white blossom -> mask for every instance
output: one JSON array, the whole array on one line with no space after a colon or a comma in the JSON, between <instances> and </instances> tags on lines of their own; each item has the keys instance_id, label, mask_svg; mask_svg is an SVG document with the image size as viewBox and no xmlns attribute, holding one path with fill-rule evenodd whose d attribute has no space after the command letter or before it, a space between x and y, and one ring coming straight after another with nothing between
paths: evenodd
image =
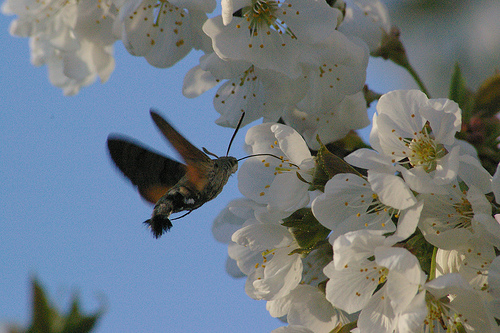
<instances>
[{"instance_id":1,"label":"white blossom","mask_svg":"<svg viewBox=\"0 0 500 333\"><path fill-rule=\"evenodd\" d=\"M489 314L485 305L476 291L458 274L446 274L426 283L425 287L428 296L427 305L429 312L426 321L426 330L431 332L444 326L451 332L457 331L457 326L460 325L468 332L498 332L498 327L494 321L493 316Z\"/></svg>"},{"instance_id":2,"label":"white blossom","mask_svg":"<svg viewBox=\"0 0 500 333\"><path fill-rule=\"evenodd\" d=\"M391 247L395 241L377 234L373 231L362 230L348 233L337 238L333 243L334 253L334 261L325 267L324 272L329 278L326 289L326 297L333 305L342 309L349 313L353 313L361 310L358 321L358 326L361 332L392 332L397 325L403 326L399 321L414 318L417 313L420 317L421 326L426 313L422 313L420 304L414 301L425 281L425 275L422 271L416 257L403 248ZM376 287L385 282L385 284L376 292ZM414 313L410 317L408 313Z\"/></svg>"},{"instance_id":3,"label":"white blossom","mask_svg":"<svg viewBox=\"0 0 500 333\"><path fill-rule=\"evenodd\" d=\"M381 203L377 195L372 189L368 181L359 176L352 174L336 174L325 186L324 193L316 198L312 203L311 207L315 217L328 229L333 230L330 241L333 242L339 236L347 232L364 229L377 230L382 234L395 231L396 227L392 221L392 217L399 214L399 210L395 208L389 207Z\"/></svg>"},{"instance_id":4,"label":"white blossom","mask_svg":"<svg viewBox=\"0 0 500 333\"><path fill-rule=\"evenodd\" d=\"M281 117L286 123L300 131L311 146L317 147L316 134L320 134L325 143L340 139L351 130L366 127L369 123L366 113L366 102L360 89L364 83L367 57L361 46L347 43L346 45L337 45L323 52L326 55L333 53L335 57L343 57L341 53L348 54L345 50L352 45L360 51L351 54L362 54L359 58L352 57L338 58L334 64L329 64L325 58L321 66L308 66L306 76L292 78L280 72L268 69L263 69L245 60L221 59L213 52L200 57L200 64L189 71L184 80L183 93L188 97L195 97L222 82L214 97L214 107L222 116L215 122L223 126L236 127L242 111L246 113L243 125L262 117L269 122L276 122Z\"/></svg>"},{"instance_id":5,"label":"white blossom","mask_svg":"<svg viewBox=\"0 0 500 333\"><path fill-rule=\"evenodd\" d=\"M347 116L347 108L352 107L352 100L347 99L338 111L333 108L351 95L358 94L364 85L368 60L368 51L364 43L356 39L350 39L335 29L340 12L321 1L277 1L250 0L237 2L227 1L224 5L233 6L232 11L242 13L231 17L225 15L209 19L203 29L212 40L213 50L219 59L214 59L214 55L208 55L200 60L200 66L193 70L186 79L184 92L194 97L212 87L215 80L228 80L218 90L214 99L214 106L221 115L217 122L224 126L235 126L240 113L246 111L246 123L262 117L267 121L275 122L281 117L285 119L292 109L309 114L318 114L327 123L331 120L338 124L330 135L339 139L347 131L366 126L366 109L358 104L351 111L359 113L360 117ZM207 74L202 71L210 72L214 80Z\"/></svg>"},{"instance_id":6,"label":"white blossom","mask_svg":"<svg viewBox=\"0 0 500 333\"><path fill-rule=\"evenodd\" d=\"M352 95L348 95L339 104L332 104L327 108L323 108L321 112L312 113L306 109L306 111L302 111L297 108L286 108L285 113L282 117L285 123L297 130L304 138L310 148L317 151L320 147L317 138L318 135L321 141L327 143L339 140L346 136L352 130L364 128L370 124L367 113L366 101L362 92L359 92ZM296 91L289 88L288 91Z\"/></svg>"},{"instance_id":7,"label":"white blossom","mask_svg":"<svg viewBox=\"0 0 500 333\"><path fill-rule=\"evenodd\" d=\"M488 291L493 298L487 305L490 312L494 317L499 318L500 316L500 256L497 256L492 262L489 268L488 277Z\"/></svg>"},{"instance_id":8,"label":"white blossom","mask_svg":"<svg viewBox=\"0 0 500 333\"><path fill-rule=\"evenodd\" d=\"M461 112L456 103L446 99L428 99L422 92L415 90L404 91L400 90L387 93L381 97L377 105L377 114L374 115L372 129L370 135L370 143L379 156L375 157L372 151L365 149L354 152L351 159L345 159L350 163L359 167L372 169L378 172L382 170L386 173L400 172L408 185L412 190L422 193L447 193L440 185L448 184L459 177L469 185L478 186L485 194L491 190L491 177L475 158L460 151L461 145L455 141L455 133L460 130L461 122Z\"/></svg>"},{"instance_id":9,"label":"white blossom","mask_svg":"<svg viewBox=\"0 0 500 333\"><path fill-rule=\"evenodd\" d=\"M31 61L35 66L48 65L49 80L52 84L63 89L64 95L72 95L78 93L81 88L94 82L99 75L101 82L106 82L114 69L113 44L116 39L113 30L117 9L109 0L98 3L91 0L71 1L65 0L41 1L22 0L24 1L7 1L3 3L2 10L4 14L16 14L20 17L12 22L10 32L14 35L25 37L30 37Z\"/></svg>"},{"instance_id":10,"label":"white blossom","mask_svg":"<svg viewBox=\"0 0 500 333\"><path fill-rule=\"evenodd\" d=\"M452 250L448 250L438 249L436 256L436 277L451 273L457 273L477 291L481 294L485 300L489 297L483 293L488 288L488 278L490 265L495 258L495 251L494 247L476 238L474 238Z\"/></svg>"},{"instance_id":11,"label":"white blossom","mask_svg":"<svg viewBox=\"0 0 500 333\"><path fill-rule=\"evenodd\" d=\"M255 218L257 210L259 212L259 205L251 200L245 198L233 200L218 214L214 221L212 228L212 234L217 241L227 244L231 244L236 250L242 250L231 240L232 234L242 227L242 226L248 219ZM226 263L226 270L228 274L234 277L243 277L248 270L243 268L243 272L238 266L237 261L228 256ZM243 261L240 259L240 266ZM239 257L239 255L235 255L235 257Z\"/></svg>"},{"instance_id":12,"label":"white blossom","mask_svg":"<svg viewBox=\"0 0 500 333\"><path fill-rule=\"evenodd\" d=\"M238 185L241 193L248 198L260 204L267 204L268 207L291 213L296 210L307 205L310 200L308 183L304 182L312 179L311 171L314 167L314 161L304 140L296 131L286 125L269 123L265 123L253 127L248 131L245 140L248 154L271 154L275 156L261 156L253 157L244 162L238 173ZM298 178L298 172L303 179Z\"/></svg>"},{"instance_id":13,"label":"white blossom","mask_svg":"<svg viewBox=\"0 0 500 333\"><path fill-rule=\"evenodd\" d=\"M299 285L286 296L278 300L268 302L266 306L271 313L279 314L286 314L289 325L288 329L282 328L281 332L294 332L296 328L298 332L312 332L319 333L323 332L327 333L339 325L345 324L349 321L343 312L333 307L326 299L324 294L318 288L307 285ZM281 311L275 312L275 307L282 307ZM272 332L280 332L278 329Z\"/></svg>"},{"instance_id":14,"label":"white blossom","mask_svg":"<svg viewBox=\"0 0 500 333\"><path fill-rule=\"evenodd\" d=\"M299 325L290 325L288 326L280 327L272 331L271 333L314 333L313 331L303 326Z\"/></svg>"},{"instance_id":15,"label":"white blossom","mask_svg":"<svg viewBox=\"0 0 500 333\"><path fill-rule=\"evenodd\" d=\"M424 208L420 218L419 227L428 242L437 247L448 250L456 249L463 245L468 243L470 239L477 239L482 242L486 242L493 246L500 246L500 225L492 216L492 211L491 204L480 190L472 185L467 191L461 190L457 183L453 183L447 186L442 187L447 190L447 195L437 194L422 194L418 196L424 203Z\"/></svg>"},{"instance_id":16,"label":"white blossom","mask_svg":"<svg viewBox=\"0 0 500 333\"><path fill-rule=\"evenodd\" d=\"M287 228L283 226L277 221L269 223L259 221L255 219L248 219L242 227L232 235L232 240L239 248L230 248L229 255L238 262L238 266L243 272L248 275L245 287L246 294L255 299L260 299L269 300L278 299L285 296L299 284L302 276L302 262L299 254L291 254L298 246Z\"/></svg>"},{"instance_id":17,"label":"white blossom","mask_svg":"<svg viewBox=\"0 0 500 333\"><path fill-rule=\"evenodd\" d=\"M390 32L391 27L389 14L385 5L380 0L346 0L346 7L344 17L338 30L349 36L355 36L361 38L369 47L371 53L380 48L384 36Z\"/></svg>"},{"instance_id":18,"label":"white blossom","mask_svg":"<svg viewBox=\"0 0 500 333\"><path fill-rule=\"evenodd\" d=\"M151 65L161 68L169 67L175 64L190 52L192 48L209 50L208 38L201 33L201 27L207 18L206 13L215 10L215 0L188 0L171 2L154 0L127 0L120 9L120 20L122 24L122 34L121 38L125 47L132 55L144 57Z\"/></svg>"},{"instance_id":19,"label":"white blossom","mask_svg":"<svg viewBox=\"0 0 500 333\"><path fill-rule=\"evenodd\" d=\"M208 20L205 24L203 29L212 40L213 49L222 59L243 60L247 61L262 69L270 69L295 78L301 74L300 62L305 52L307 43L321 42L331 34L340 34L335 31L338 16L340 12L321 1L299 1L295 0L285 1L265 1L250 0L238 2L238 6L233 6L234 11L241 9L241 17L233 17L229 24L224 25L220 16Z\"/></svg>"}]
</instances>

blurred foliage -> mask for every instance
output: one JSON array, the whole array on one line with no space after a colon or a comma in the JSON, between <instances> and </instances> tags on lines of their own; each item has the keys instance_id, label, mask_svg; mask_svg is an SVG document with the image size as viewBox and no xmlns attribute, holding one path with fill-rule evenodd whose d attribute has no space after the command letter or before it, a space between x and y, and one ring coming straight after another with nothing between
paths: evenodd
<instances>
[{"instance_id":1,"label":"blurred foliage","mask_svg":"<svg viewBox=\"0 0 500 333\"><path fill-rule=\"evenodd\" d=\"M500 73L496 73L485 80L475 92L467 86L466 82L461 73L460 67L456 64L450 87L449 98L457 102L462 110L462 128L461 132L457 133L457 138L467 141L475 147L482 164L491 174L495 173L500 157L499 141L500 131L500 121L498 117L500 110Z\"/></svg>"},{"instance_id":2,"label":"blurred foliage","mask_svg":"<svg viewBox=\"0 0 500 333\"><path fill-rule=\"evenodd\" d=\"M28 328L24 329L17 326L10 326L7 330L8 333L85 333L90 332L96 325L103 313L103 308L93 314L89 315L84 315L81 311L79 300L75 295L73 298L70 309L66 314L61 313L52 305L39 281L35 277L32 280L32 317L31 322Z\"/></svg>"}]
</instances>

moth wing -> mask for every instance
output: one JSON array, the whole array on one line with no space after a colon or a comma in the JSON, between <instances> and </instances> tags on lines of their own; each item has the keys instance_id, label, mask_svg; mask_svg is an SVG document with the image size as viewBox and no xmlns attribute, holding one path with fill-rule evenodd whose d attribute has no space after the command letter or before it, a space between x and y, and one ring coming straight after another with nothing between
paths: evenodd
<instances>
[{"instance_id":1,"label":"moth wing","mask_svg":"<svg viewBox=\"0 0 500 333\"><path fill-rule=\"evenodd\" d=\"M213 168L214 163L210 157L193 145L178 132L164 119L158 114L152 110L150 112L155 123L162 133L178 152L186 163L187 165L187 177L192 186L200 191L205 187L209 180L208 174Z\"/></svg>"},{"instance_id":2,"label":"moth wing","mask_svg":"<svg viewBox=\"0 0 500 333\"><path fill-rule=\"evenodd\" d=\"M108 136L107 144L109 152L113 161L123 174L137 187L140 194L144 199L154 204L173 186L187 173L187 167L183 164L163 156L145 147L140 143L132 139L126 137L115 135Z\"/></svg>"}]
</instances>

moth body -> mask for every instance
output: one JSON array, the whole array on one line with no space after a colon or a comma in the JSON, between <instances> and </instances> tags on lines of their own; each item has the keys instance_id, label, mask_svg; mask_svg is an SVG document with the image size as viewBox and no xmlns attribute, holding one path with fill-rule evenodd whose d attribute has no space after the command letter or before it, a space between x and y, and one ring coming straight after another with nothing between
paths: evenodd
<instances>
[{"instance_id":1,"label":"moth body","mask_svg":"<svg viewBox=\"0 0 500 333\"><path fill-rule=\"evenodd\" d=\"M154 236L158 238L172 227L170 219L171 214L185 211L190 212L200 207L206 202L215 198L222 190L231 175L238 170L238 162L236 158L229 156L218 157L213 159L190 143L165 120L152 110L151 116L160 130L181 156L187 164L183 164L154 152L131 139L118 136L109 136L108 141L108 149L113 160L118 167L131 182L138 187L139 192L144 199L155 204L151 218L145 222L151 229ZM215 155L205 150L210 155Z\"/></svg>"}]
</instances>

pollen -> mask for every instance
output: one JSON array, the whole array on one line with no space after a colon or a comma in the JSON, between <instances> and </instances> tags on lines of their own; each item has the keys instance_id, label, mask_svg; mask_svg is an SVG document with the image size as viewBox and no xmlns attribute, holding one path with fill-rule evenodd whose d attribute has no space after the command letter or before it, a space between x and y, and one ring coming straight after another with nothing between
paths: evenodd
<instances>
[{"instance_id":1,"label":"pollen","mask_svg":"<svg viewBox=\"0 0 500 333\"><path fill-rule=\"evenodd\" d=\"M259 196L264 196L265 194L265 192L260 192Z\"/></svg>"}]
</instances>

